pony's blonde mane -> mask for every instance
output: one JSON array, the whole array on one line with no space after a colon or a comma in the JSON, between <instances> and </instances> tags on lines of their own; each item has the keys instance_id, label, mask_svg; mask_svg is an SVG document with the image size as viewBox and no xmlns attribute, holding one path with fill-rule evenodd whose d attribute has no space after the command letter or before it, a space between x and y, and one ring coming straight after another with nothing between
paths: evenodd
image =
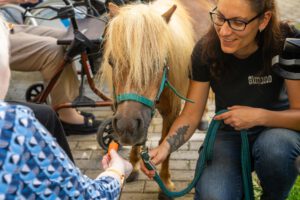
<instances>
[{"instance_id":1,"label":"pony's blonde mane","mask_svg":"<svg viewBox=\"0 0 300 200\"><path fill-rule=\"evenodd\" d=\"M121 8L119 12L109 23L106 34L104 52L104 61L101 67L103 76L107 75L111 78L111 63L114 67L113 74L114 80L117 85L121 85L128 88L134 87L135 92L141 92L147 90L148 86L154 83L162 72L166 61L170 69L168 78L176 89L184 93L188 85L188 75L192 50L195 42L192 27L190 22L190 18L178 1L160 0L148 5L142 4L127 5ZM161 15L169 9L173 4L177 4L177 8L168 24L166 22ZM123 79L125 73L126 80ZM105 80L102 76L101 80Z\"/></svg>"}]
</instances>

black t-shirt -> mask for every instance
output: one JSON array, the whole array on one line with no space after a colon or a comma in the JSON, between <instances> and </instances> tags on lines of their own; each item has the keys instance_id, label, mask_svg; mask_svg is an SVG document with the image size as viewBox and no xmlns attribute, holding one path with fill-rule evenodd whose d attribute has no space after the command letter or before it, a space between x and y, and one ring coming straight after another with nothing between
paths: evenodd
<instances>
[{"instance_id":1,"label":"black t-shirt","mask_svg":"<svg viewBox=\"0 0 300 200\"><path fill-rule=\"evenodd\" d=\"M198 42L194 49L192 57L192 80L203 82L210 82L211 88L215 94L216 108L216 112L222 109L225 109L230 106L237 105L241 105L269 109L285 109L288 105L287 98L282 98L281 91L284 91L284 83L283 79L272 72L268 74L259 75L263 66L261 49L260 48L247 58L245 59L239 59L231 54L224 55L227 57L229 74L217 80L211 75L208 65L203 64L200 60L201 42Z\"/></svg>"},{"instance_id":2,"label":"black t-shirt","mask_svg":"<svg viewBox=\"0 0 300 200\"><path fill-rule=\"evenodd\" d=\"M194 48L192 56L192 70L191 79L195 81L206 82L210 82L211 88L215 94L216 108L216 112L222 109L225 109L230 106L239 105L261 108L272 110L283 110L288 108L289 104L285 86L284 85L284 79L273 72L266 74L261 73L263 66L262 49L258 48L255 52L245 59L239 59L231 54L225 54L226 62L226 68L228 67L228 72L225 76L218 80L217 80L212 76L209 68L210 66L201 61L201 54L202 48L200 40ZM282 28L285 37L293 37L300 38L300 31L293 26L285 25L283 24Z\"/></svg>"},{"instance_id":3,"label":"black t-shirt","mask_svg":"<svg viewBox=\"0 0 300 200\"><path fill-rule=\"evenodd\" d=\"M263 66L262 49L258 48L255 52L245 59L239 59L231 54L224 54L224 58L226 62L226 73L217 80L212 76L209 65L205 64L206 62L201 61L201 52L202 50L201 39L196 45L193 51L192 58L192 64L191 79L195 81L206 82L210 82L211 87L215 94L215 100L216 112L231 106L238 105L247 106L272 110L283 110L288 109L289 105L286 89L284 83L284 79L273 72L266 73L262 73ZM300 38L300 31L286 24L282 24L283 33L285 37L293 37ZM249 133L258 133L265 127L254 127L249 130ZM223 124L221 128L224 130L234 130L231 126Z\"/></svg>"}]
</instances>

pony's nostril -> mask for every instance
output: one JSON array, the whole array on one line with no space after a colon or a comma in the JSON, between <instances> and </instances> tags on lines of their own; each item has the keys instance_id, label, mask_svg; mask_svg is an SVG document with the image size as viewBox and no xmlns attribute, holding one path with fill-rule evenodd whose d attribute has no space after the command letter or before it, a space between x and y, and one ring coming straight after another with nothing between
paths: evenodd
<instances>
[{"instance_id":1,"label":"pony's nostril","mask_svg":"<svg viewBox=\"0 0 300 200\"><path fill-rule=\"evenodd\" d=\"M137 129L140 130L143 128L143 121L140 117L138 120L137 118Z\"/></svg>"}]
</instances>

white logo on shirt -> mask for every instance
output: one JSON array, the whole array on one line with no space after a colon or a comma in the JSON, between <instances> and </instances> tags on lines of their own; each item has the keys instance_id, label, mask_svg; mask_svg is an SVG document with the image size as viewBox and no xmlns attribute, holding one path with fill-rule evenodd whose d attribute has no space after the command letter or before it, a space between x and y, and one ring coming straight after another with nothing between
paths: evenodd
<instances>
[{"instance_id":1,"label":"white logo on shirt","mask_svg":"<svg viewBox=\"0 0 300 200\"><path fill-rule=\"evenodd\" d=\"M272 83L272 77L271 75L265 76L259 77L261 76L254 76L250 75L252 76L248 76L248 81L249 85L261 85L265 84Z\"/></svg>"}]
</instances>

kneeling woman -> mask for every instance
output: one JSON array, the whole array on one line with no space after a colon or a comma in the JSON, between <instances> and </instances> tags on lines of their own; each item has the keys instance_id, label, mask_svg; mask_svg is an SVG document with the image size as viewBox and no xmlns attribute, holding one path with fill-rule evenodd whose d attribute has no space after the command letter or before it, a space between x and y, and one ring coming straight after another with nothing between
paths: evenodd
<instances>
[{"instance_id":1,"label":"kneeling woman","mask_svg":"<svg viewBox=\"0 0 300 200\"><path fill-rule=\"evenodd\" d=\"M224 120L224 126L219 130L214 147L214 153L212 161L208 163L196 187L195 194L195 199L207 200L211 199L224 200L243 199L243 194L240 146L241 148L240 130L248 129L253 168L256 172L260 180L263 191L262 199L282 200L286 198L298 175L295 163L296 158L300 156L300 81L294 80L285 80L274 73L271 65L272 57L280 53L283 48L285 37L300 37L299 32L292 26L278 21L275 0L218 0L216 6L210 13L212 25L209 31L196 45L192 56L192 73L190 82L188 98L194 100L194 104L187 102L181 114L172 126L165 140L157 147L150 151L150 155L154 164L159 164L171 153L176 150L190 138L194 132L202 117L210 86L214 92L216 99L216 111L228 108L228 112L216 116L215 120ZM142 166L142 170L151 178L154 173Z\"/></svg>"}]
</instances>

